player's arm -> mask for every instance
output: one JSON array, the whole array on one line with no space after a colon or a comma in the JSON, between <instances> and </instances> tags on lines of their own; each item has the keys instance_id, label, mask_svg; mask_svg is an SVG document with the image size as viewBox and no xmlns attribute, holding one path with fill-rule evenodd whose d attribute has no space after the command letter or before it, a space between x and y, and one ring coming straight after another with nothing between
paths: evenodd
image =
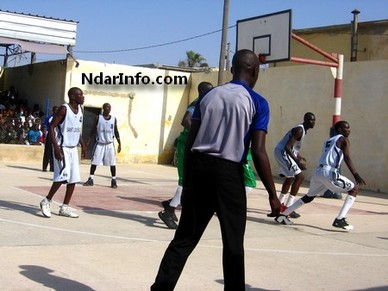
<instances>
[{"instance_id":1,"label":"player's arm","mask_svg":"<svg viewBox=\"0 0 388 291\"><path fill-rule=\"evenodd\" d=\"M358 174L352 161L350 155L350 143L349 139L342 136L342 137L339 138L337 142L337 146L342 149L344 156L344 161L350 171L354 177L357 183L361 185L365 185L366 184L362 177Z\"/></svg>"},{"instance_id":2,"label":"player's arm","mask_svg":"<svg viewBox=\"0 0 388 291\"><path fill-rule=\"evenodd\" d=\"M82 158L86 158L86 146L83 139L82 135L81 133L79 142L81 146L81 156Z\"/></svg>"},{"instance_id":3,"label":"player's arm","mask_svg":"<svg viewBox=\"0 0 388 291\"><path fill-rule=\"evenodd\" d=\"M306 167L304 163L301 163L302 159L300 159L296 156L294 155L293 151L293 147L297 141L301 139L303 133L303 129L300 127L294 127L291 132L291 136L288 141L284 148L286 152L295 162L301 170L306 170Z\"/></svg>"},{"instance_id":4,"label":"player's arm","mask_svg":"<svg viewBox=\"0 0 388 291\"><path fill-rule=\"evenodd\" d=\"M190 129L191 124L191 120L192 114L190 111L186 111L181 123L182 126L187 129Z\"/></svg>"},{"instance_id":5,"label":"player's arm","mask_svg":"<svg viewBox=\"0 0 388 291\"><path fill-rule=\"evenodd\" d=\"M265 145L266 143L266 132L262 130L255 130L252 135L251 148L252 159L257 172L260 178L268 193L269 202L271 207L272 213L279 214L280 208L280 203L276 193L275 185L273 180L271 168Z\"/></svg>"},{"instance_id":6,"label":"player's arm","mask_svg":"<svg viewBox=\"0 0 388 291\"><path fill-rule=\"evenodd\" d=\"M117 119L115 119L114 127L114 131L116 139L118 143L118 150L117 150L119 154L121 151L121 143L120 136L117 125Z\"/></svg>"},{"instance_id":7,"label":"player's arm","mask_svg":"<svg viewBox=\"0 0 388 291\"><path fill-rule=\"evenodd\" d=\"M49 133L52 139L53 147L54 151L54 155L57 160L62 160L63 158L63 153L60 147L59 148L58 142L56 139L55 133L54 129L60 125L64 119L66 115L67 110L65 106L60 106L57 112L54 116L49 127Z\"/></svg>"}]
</instances>

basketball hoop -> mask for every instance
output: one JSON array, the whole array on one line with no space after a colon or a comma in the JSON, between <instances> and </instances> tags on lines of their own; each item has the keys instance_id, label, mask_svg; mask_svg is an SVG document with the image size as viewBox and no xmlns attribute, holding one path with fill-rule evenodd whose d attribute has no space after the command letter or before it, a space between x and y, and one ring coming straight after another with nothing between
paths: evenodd
<instances>
[{"instance_id":1,"label":"basketball hoop","mask_svg":"<svg viewBox=\"0 0 388 291\"><path fill-rule=\"evenodd\" d=\"M266 57L263 55L259 53L258 55L257 53L257 55L259 59L259 63L261 64L265 64L266 62Z\"/></svg>"}]
</instances>

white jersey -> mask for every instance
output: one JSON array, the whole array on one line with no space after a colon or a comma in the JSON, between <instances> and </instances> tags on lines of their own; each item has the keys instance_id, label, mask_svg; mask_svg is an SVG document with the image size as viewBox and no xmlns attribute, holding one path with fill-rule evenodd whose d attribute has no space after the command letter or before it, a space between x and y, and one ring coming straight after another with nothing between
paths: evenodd
<instances>
[{"instance_id":1,"label":"white jersey","mask_svg":"<svg viewBox=\"0 0 388 291\"><path fill-rule=\"evenodd\" d=\"M78 105L78 113L76 114L74 113L68 104L63 104L66 108L66 114L64 119L60 125L55 129L56 135L56 139L59 145L63 147L75 147L79 144L82 128L83 119L83 115L82 110L80 105Z\"/></svg>"},{"instance_id":2,"label":"white jersey","mask_svg":"<svg viewBox=\"0 0 388 291\"><path fill-rule=\"evenodd\" d=\"M96 131L96 142L104 144L106 144L114 142L115 134L114 128L115 126L115 121L116 121L115 117L111 116L108 120L104 118L104 117L101 113L98 118L97 126Z\"/></svg>"},{"instance_id":3,"label":"white jersey","mask_svg":"<svg viewBox=\"0 0 388 291\"><path fill-rule=\"evenodd\" d=\"M327 140L324 144L321 157L319 161L320 165L327 166L329 166L333 168L339 169L340 166L343 160L343 151L339 148L337 147L336 143L339 138L343 136L344 135L339 134Z\"/></svg>"},{"instance_id":4,"label":"white jersey","mask_svg":"<svg viewBox=\"0 0 388 291\"><path fill-rule=\"evenodd\" d=\"M303 131L302 132L302 136L300 140L299 141L297 140L294 144L292 150L295 156L298 156L299 151L301 147L301 145L305 136L306 132L304 128L303 124L299 124L288 131L282 139L276 146L275 148L279 150L285 150L285 147L287 143L292 136L292 131L294 128L301 127Z\"/></svg>"}]
</instances>

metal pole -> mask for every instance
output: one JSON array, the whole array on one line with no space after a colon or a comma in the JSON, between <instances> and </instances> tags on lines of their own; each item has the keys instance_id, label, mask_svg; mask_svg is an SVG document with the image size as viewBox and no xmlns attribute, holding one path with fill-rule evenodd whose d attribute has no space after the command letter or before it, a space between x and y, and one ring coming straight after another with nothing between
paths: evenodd
<instances>
[{"instance_id":1,"label":"metal pole","mask_svg":"<svg viewBox=\"0 0 388 291\"><path fill-rule=\"evenodd\" d=\"M357 61L358 41L358 14L361 12L356 9L352 11L353 16L353 20L351 26L351 57L350 61L353 62Z\"/></svg>"},{"instance_id":2,"label":"metal pole","mask_svg":"<svg viewBox=\"0 0 388 291\"><path fill-rule=\"evenodd\" d=\"M333 127L336 122L340 121L341 117L341 105L343 90L342 92L343 78L343 73L344 55L340 54L338 56L338 67L336 71L336 75L334 89L334 95L335 105L333 118L332 123Z\"/></svg>"},{"instance_id":3,"label":"metal pole","mask_svg":"<svg viewBox=\"0 0 388 291\"><path fill-rule=\"evenodd\" d=\"M226 62L226 70L229 71L230 69L230 44L228 41L227 45L226 58L225 56Z\"/></svg>"},{"instance_id":4,"label":"metal pole","mask_svg":"<svg viewBox=\"0 0 388 291\"><path fill-rule=\"evenodd\" d=\"M218 85L219 85L223 83L223 75L225 68L225 60L226 46L227 36L228 24L229 4L229 0L224 0L223 19L222 34L221 45L219 63L218 81Z\"/></svg>"}]
</instances>

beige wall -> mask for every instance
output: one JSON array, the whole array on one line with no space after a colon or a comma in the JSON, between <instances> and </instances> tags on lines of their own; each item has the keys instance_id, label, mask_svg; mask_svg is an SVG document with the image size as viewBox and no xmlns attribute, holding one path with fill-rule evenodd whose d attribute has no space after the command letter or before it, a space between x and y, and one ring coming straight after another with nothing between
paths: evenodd
<instances>
[{"instance_id":1,"label":"beige wall","mask_svg":"<svg viewBox=\"0 0 388 291\"><path fill-rule=\"evenodd\" d=\"M324 140L328 137L334 111L334 80L330 68L310 65L279 67L261 70L255 90L267 98L270 104L271 116L269 131L267 138L267 149L271 162L273 175L277 175L277 168L272 152L275 145L291 127L303 121L304 112L311 111L317 116L316 128L309 130L301 149L301 154L307 158L309 168L306 172L307 181L311 178L311 170L316 166ZM388 193L388 129L387 125L388 115L388 84L387 80L388 72L388 60L383 61L353 62L345 62L344 67L342 109L341 119L349 121L351 128L351 153L353 161L360 174L367 182L366 189ZM206 78L214 80L204 73L193 75L193 89L199 81ZM343 165L343 174L350 175L345 165Z\"/></svg>"},{"instance_id":2,"label":"beige wall","mask_svg":"<svg viewBox=\"0 0 388 291\"><path fill-rule=\"evenodd\" d=\"M48 69L34 68L33 75L24 67L7 69L6 77L2 79L4 86L14 85L21 92L30 92L29 96L36 98L40 96L56 95L62 94L61 104L65 99L64 95L71 86L77 86L83 89L86 97L85 106L99 108L106 102L112 105L112 115L116 116L123 145L122 151L118 156L118 163L171 163L174 141L182 129L180 123L188 103L197 97L197 87L200 81L208 81L216 86L218 77L218 72L191 74L187 73L84 61L79 61L80 65L77 69L71 61L65 66L58 62L45 63ZM272 165L273 174L276 175L277 171L272 152L275 145L289 128L302 121L304 113L308 111L314 112L317 118L316 127L308 132L300 153L308 159L307 181L311 176L311 171L315 166L320 154L323 141L328 137L334 111L334 80L330 68L311 65L276 67L261 70L256 90L268 99L271 110L271 119L267 142L267 148ZM342 112L342 119L349 121L352 131L350 138L353 161L360 174L367 182L367 189L388 193L387 169L388 165L388 129L387 125L388 97L388 60L382 61L345 62L344 69ZM103 72L105 76L112 76L119 73L134 75L139 72L151 78L161 75L188 77L188 85L95 85L81 84L81 73ZM230 72L225 72L224 81L231 80ZM129 98L130 92L135 94L134 100ZM344 174L349 174L344 165Z\"/></svg>"},{"instance_id":3,"label":"beige wall","mask_svg":"<svg viewBox=\"0 0 388 291\"><path fill-rule=\"evenodd\" d=\"M79 61L79 67L68 72L68 77L71 81L67 87L77 86L83 89L85 97L84 107L101 107L103 103L110 103L112 107L111 114L117 118L122 144L122 151L118 156L118 162L145 163L169 163L172 158L174 140L181 130L180 122L188 102L188 92L190 88L190 73L143 68L86 61ZM167 76L171 77L178 76L186 77L188 83L182 85L122 84L110 85L90 84L82 80L82 73L93 73L93 76L99 76L100 72L107 78L121 74L130 76L134 76L140 72L143 77L155 80L159 76ZM133 94L133 99L128 97Z\"/></svg>"}]
</instances>

